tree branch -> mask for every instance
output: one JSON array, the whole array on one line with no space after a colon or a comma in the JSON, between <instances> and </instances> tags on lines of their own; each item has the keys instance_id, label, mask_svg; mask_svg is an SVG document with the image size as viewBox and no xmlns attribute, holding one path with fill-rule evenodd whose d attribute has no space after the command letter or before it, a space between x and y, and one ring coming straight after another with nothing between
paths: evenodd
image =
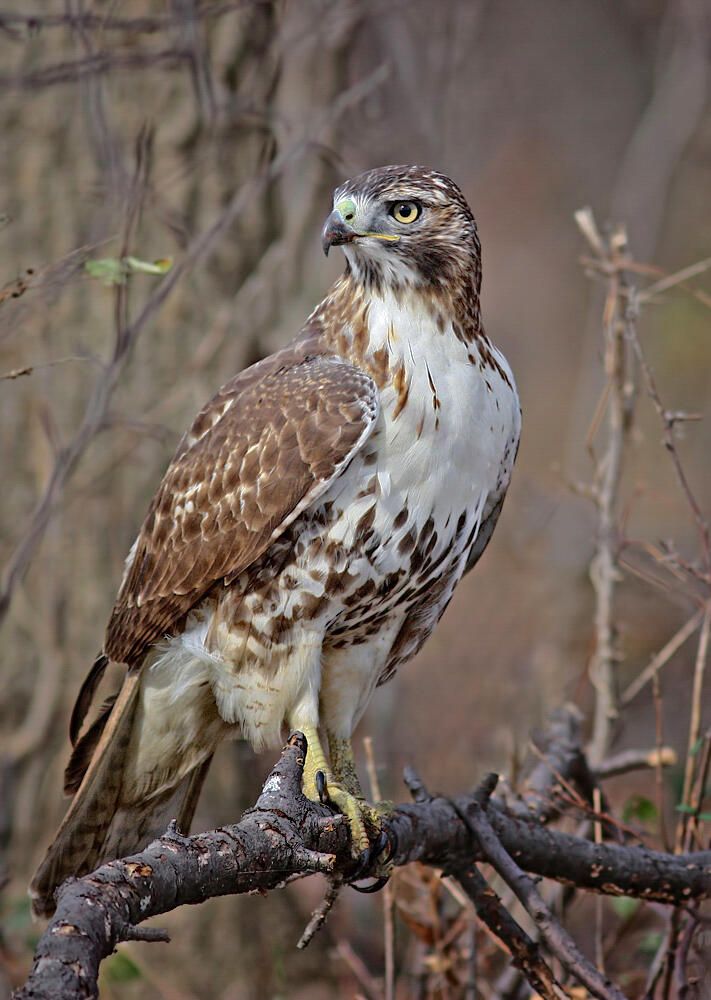
<instances>
[{"instance_id":1,"label":"tree branch","mask_svg":"<svg viewBox=\"0 0 711 1000\"><path fill-rule=\"evenodd\" d=\"M537 889L533 880L523 871L506 850L485 813L488 801L498 779L495 774L473 799L469 812L462 817L477 840L487 860L512 889L519 900L534 921L542 938L567 971L585 985L592 995L600 1000L624 1000L624 996L618 988L608 980L586 959L569 934L557 921Z\"/></svg>"},{"instance_id":2,"label":"tree branch","mask_svg":"<svg viewBox=\"0 0 711 1000\"><path fill-rule=\"evenodd\" d=\"M542 957L538 943L531 939L506 909L499 897L475 866L472 870L453 870L453 874L474 904L477 914L497 938L504 942L509 950L514 967L520 970L537 993L544 1000L560 1000L566 995L554 978L552 971Z\"/></svg>"},{"instance_id":3,"label":"tree branch","mask_svg":"<svg viewBox=\"0 0 711 1000\"><path fill-rule=\"evenodd\" d=\"M337 875L347 881L354 877L356 865L351 856L348 826L342 818L304 797L300 788L307 743L299 732L290 739L254 807L246 812L239 823L208 833L185 837L172 830L142 851L126 859L109 862L90 875L66 881L57 892L57 910L38 945L32 970L26 985L15 993L16 1000L96 998L99 964L122 941L135 937L139 923L182 905L199 903L215 896L271 890L313 872ZM634 847L594 843L508 815L501 805L490 801L479 808L501 846L521 870L602 893L633 896L673 904L711 896L711 851L673 856ZM387 821L387 832L395 848L392 860L395 865L419 861L452 871L488 858L488 852L466 821L477 800L477 793L452 800L437 796L398 807Z\"/></svg>"}]
</instances>

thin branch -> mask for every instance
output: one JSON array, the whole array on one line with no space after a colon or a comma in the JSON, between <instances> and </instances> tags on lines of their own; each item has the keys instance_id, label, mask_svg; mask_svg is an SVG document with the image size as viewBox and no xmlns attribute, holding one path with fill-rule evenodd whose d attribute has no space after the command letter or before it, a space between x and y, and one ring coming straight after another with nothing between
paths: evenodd
<instances>
[{"instance_id":1,"label":"thin branch","mask_svg":"<svg viewBox=\"0 0 711 1000\"><path fill-rule=\"evenodd\" d=\"M706 608L700 634L695 664L691 703L687 753L682 796L682 807L691 807L691 795L696 764L701 741L702 698L703 686L709 651L709 640L711 632L711 601ZM683 847L689 816L684 811L680 818L676 842L678 851Z\"/></svg>"},{"instance_id":2,"label":"thin branch","mask_svg":"<svg viewBox=\"0 0 711 1000\"><path fill-rule=\"evenodd\" d=\"M677 448L674 433L677 420L675 414L666 409L661 400L654 375L643 351L633 323L631 321L625 328L625 337L631 345L639 363L645 384L646 390L663 425L663 442L672 462L678 481L692 514L700 538L704 567L707 573L711 572L711 534L708 522L690 485Z\"/></svg>"},{"instance_id":3,"label":"thin branch","mask_svg":"<svg viewBox=\"0 0 711 1000\"><path fill-rule=\"evenodd\" d=\"M515 894L534 921L544 941L566 970L600 1000L625 1000L624 995L614 984L591 965L570 936L555 918L530 878L519 866L503 845L486 814L486 799L479 796L474 796L466 817L487 860Z\"/></svg>"},{"instance_id":4,"label":"thin branch","mask_svg":"<svg viewBox=\"0 0 711 1000\"><path fill-rule=\"evenodd\" d=\"M395 953L394 901L392 885L388 882L383 889L383 921L385 968L384 1000L395 1000ZM364 737L364 745L367 771L370 785L371 801L376 802L381 800L382 796L378 777L372 738Z\"/></svg>"},{"instance_id":5,"label":"thin branch","mask_svg":"<svg viewBox=\"0 0 711 1000\"><path fill-rule=\"evenodd\" d=\"M328 889L322 902L314 911L310 920L296 945L297 949L302 950L306 948L316 934L323 926L339 895L343 883L341 879L335 877L329 880Z\"/></svg>"},{"instance_id":6,"label":"thin branch","mask_svg":"<svg viewBox=\"0 0 711 1000\"><path fill-rule=\"evenodd\" d=\"M608 274L607 294L603 312L604 364L606 379L604 410L599 407L594 426L606 414L606 443L603 455L595 464L592 494L598 517L596 551L590 566L590 576L595 593L595 649L589 668L589 675L595 689L595 709L589 755L593 767L605 757L611 738L611 728L618 714L616 666L619 659L615 618L616 585L619 579L617 510L624 452L631 425L632 412L630 402L634 397L621 318L626 304L620 291L627 289L627 277L617 264L626 247L626 236L620 228L607 239L600 234L591 211L587 209L575 213L576 222Z\"/></svg>"},{"instance_id":7,"label":"thin branch","mask_svg":"<svg viewBox=\"0 0 711 1000\"><path fill-rule=\"evenodd\" d=\"M28 376L37 371L54 367L70 363L86 363L97 364L98 360L94 357L90 355L72 355L52 360L26 365L0 374L0 381L5 380L13 380L24 376Z\"/></svg>"},{"instance_id":8,"label":"thin branch","mask_svg":"<svg viewBox=\"0 0 711 1000\"><path fill-rule=\"evenodd\" d=\"M368 1000L382 1000L382 993L361 958L357 955L348 941L340 940L336 946L336 953L347 965L364 991Z\"/></svg>"},{"instance_id":9,"label":"thin branch","mask_svg":"<svg viewBox=\"0 0 711 1000\"><path fill-rule=\"evenodd\" d=\"M159 311L178 284L216 245L225 232L245 209L252 205L255 197L264 187L275 180L289 164L305 153L324 129L383 82L387 75L385 67L380 65L374 72L341 94L318 118L312 132L299 138L277 155L264 170L240 187L212 225L192 240L184 256L160 282L131 323L120 331L120 351L117 342L112 360L95 384L78 428L70 442L60 451L42 496L19 543L6 564L0 589L0 622L8 611L14 589L23 578L43 537L66 484L87 449L104 423L112 396L137 338Z\"/></svg>"},{"instance_id":10,"label":"thin branch","mask_svg":"<svg viewBox=\"0 0 711 1000\"><path fill-rule=\"evenodd\" d=\"M512 963L522 974L543 1000L560 1000L566 996L540 952L539 946L521 927L504 906L500 898L477 868L467 870L452 869L452 873L473 903L479 918L504 945L510 954Z\"/></svg>"},{"instance_id":11,"label":"thin branch","mask_svg":"<svg viewBox=\"0 0 711 1000\"><path fill-rule=\"evenodd\" d=\"M658 301L657 296L661 291L677 287L690 295L708 308L711 308L711 297L701 289L689 284L686 277L705 272L711 265L710 257L672 274L657 265L639 262L628 256L622 256L618 262L618 266L631 273L644 277L655 277L658 281L637 293L640 303L646 304ZM609 269L598 259L581 254L579 261L587 271L606 275ZM654 291L650 296L649 292L653 287ZM663 288L659 288L663 281Z\"/></svg>"},{"instance_id":12,"label":"thin branch","mask_svg":"<svg viewBox=\"0 0 711 1000\"><path fill-rule=\"evenodd\" d=\"M135 34L146 34L161 33L181 23L181 15L170 14L129 18L90 12L55 14L48 13L26 14L6 10L0 12L0 28L12 29L23 28L29 33L36 34L45 29L60 27L106 31L113 30ZM261 2L271 4L272 0L231 0L231 2L204 3L197 10L195 16L203 20L220 17L248 6L254 6Z\"/></svg>"},{"instance_id":13,"label":"thin branch","mask_svg":"<svg viewBox=\"0 0 711 1000\"><path fill-rule=\"evenodd\" d=\"M639 675L629 685L622 694L620 698L620 705L626 705L632 701L643 688L656 676L658 672L672 657L699 627L704 617L703 609L696 612L668 641L652 658L649 663Z\"/></svg>"},{"instance_id":14,"label":"thin branch","mask_svg":"<svg viewBox=\"0 0 711 1000\"><path fill-rule=\"evenodd\" d=\"M671 845L665 807L664 785L661 760L659 760L655 769L655 789L660 827L660 837L663 848L667 852L671 850ZM658 752L661 752L663 741L664 720L663 711L663 700L660 675L656 672L653 678L652 689L654 708L655 740Z\"/></svg>"},{"instance_id":15,"label":"thin branch","mask_svg":"<svg viewBox=\"0 0 711 1000\"><path fill-rule=\"evenodd\" d=\"M711 729L708 729L702 741L702 747L698 748L697 756L699 760L695 782L690 798L689 805L693 811L688 816L687 828L684 841L682 845L684 849L696 839L698 840L698 827L701 811L706 793L708 777L711 770Z\"/></svg>"},{"instance_id":16,"label":"thin branch","mask_svg":"<svg viewBox=\"0 0 711 1000\"><path fill-rule=\"evenodd\" d=\"M606 759L595 770L595 776L600 780L607 779L637 770L654 769L673 766L677 763L677 755L673 748L668 746L662 746L647 750L625 750Z\"/></svg>"},{"instance_id":17,"label":"thin branch","mask_svg":"<svg viewBox=\"0 0 711 1000\"><path fill-rule=\"evenodd\" d=\"M662 278L647 287L642 291L638 292L637 296L640 303L648 301L654 296L673 287L679 285L683 286L688 279L705 272L711 267L711 258L708 258L695 263Z\"/></svg>"},{"instance_id":18,"label":"thin branch","mask_svg":"<svg viewBox=\"0 0 711 1000\"><path fill-rule=\"evenodd\" d=\"M20 75L0 74L0 87L6 91L25 91L54 86L63 83L73 83L88 76L101 76L117 70L130 70L134 71L142 69L154 70L159 66L164 70L176 69L190 59L190 53L173 47L166 49L129 49L98 52L84 58L62 62Z\"/></svg>"}]
</instances>

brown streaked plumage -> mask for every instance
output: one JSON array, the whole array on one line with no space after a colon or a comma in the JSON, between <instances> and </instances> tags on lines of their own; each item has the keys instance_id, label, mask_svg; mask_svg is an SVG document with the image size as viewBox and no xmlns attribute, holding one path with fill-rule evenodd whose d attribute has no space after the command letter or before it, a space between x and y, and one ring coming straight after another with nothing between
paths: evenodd
<instances>
[{"instance_id":1,"label":"brown streaked plumage","mask_svg":"<svg viewBox=\"0 0 711 1000\"><path fill-rule=\"evenodd\" d=\"M347 268L290 345L229 381L198 415L168 467L129 557L102 651L80 691L70 727L74 752L66 773L66 788L76 796L31 886L37 912L51 912L53 888L67 875L84 873L106 858L135 850L174 816L187 830L207 767L220 740L243 735L258 747L278 744L287 726L308 734L307 791L314 795L315 768L327 771L331 799L350 817L355 844L362 848L372 816L362 803L347 749L351 733L375 689L420 648L448 604L457 582L482 554L499 516L516 452L520 423L518 399L508 364L483 331L479 305L480 245L470 208L454 182L434 171L408 166L373 170L338 187L324 233L324 248L343 245ZM81 735L86 712L109 659L128 666L123 688ZM336 767L332 773L321 745L327 735Z\"/></svg>"},{"instance_id":2,"label":"brown streaked plumage","mask_svg":"<svg viewBox=\"0 0 711 1000\"><path fill-rule=\"evenodd\" d=\"M228 583L255 562L306 506L313 503L367 438L379 410L377 391L368 375L337 358L320 356L301 358L285 351L234 379L201 411L177 452L150 507L130 562L107 628L105 652L113 661L133 665L221 579Z\"/></svg>"}]
</instances>

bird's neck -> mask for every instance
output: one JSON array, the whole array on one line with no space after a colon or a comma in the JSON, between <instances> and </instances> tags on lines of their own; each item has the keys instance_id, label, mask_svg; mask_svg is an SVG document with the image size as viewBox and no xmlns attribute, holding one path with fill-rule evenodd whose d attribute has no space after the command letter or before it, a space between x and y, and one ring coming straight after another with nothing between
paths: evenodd
<instances>
[{"instance_id":1,"label":"bird's neck","mask_svg":"<svg viewBox=\"0 0 711 1000\"><path fill-rule=\"evenodd\" d=\"M482 325L476 276L468 283L446 289L432 286L383 286L377 289L369 287L356 279L347 271L334 285L312 315L310 322L315 323L326 347L368 371L381 387L390 379L392 370L403 360L407 363L414 353L424 358L431 352L444 353L453 352L460 353L463 345L475 348L479 343L488 344Z\"/></svg>"}]
</instances>

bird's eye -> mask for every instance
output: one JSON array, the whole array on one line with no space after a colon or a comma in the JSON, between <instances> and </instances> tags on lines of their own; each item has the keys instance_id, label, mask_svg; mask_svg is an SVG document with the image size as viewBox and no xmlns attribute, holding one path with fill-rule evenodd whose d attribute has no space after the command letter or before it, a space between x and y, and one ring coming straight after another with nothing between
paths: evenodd
<instances>
[{"instance_id":1,"label":"bird's eye","mask_svg":"<svg viewBox=\"0 0 711 1000\"><path fill-rule=\"evenodd\" d=\"M404 224L409 224L418 219L421 214L421 207L417 202L411 201L401 201L393 203L390 210L390 215L397 221Z\"/></svg>"}]
</instances>

